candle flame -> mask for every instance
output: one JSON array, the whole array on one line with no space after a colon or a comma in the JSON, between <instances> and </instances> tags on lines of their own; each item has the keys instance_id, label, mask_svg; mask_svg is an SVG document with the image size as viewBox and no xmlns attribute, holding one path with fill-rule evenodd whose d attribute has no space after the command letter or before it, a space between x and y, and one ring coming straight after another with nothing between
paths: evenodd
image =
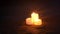
<instances>
[{"instance_id":1,"label":"candle flame","mask_svg":"<svg viewBox=\"0 0 60 34\"><path fill-rule=\"evenodd\" d=\"M26 20L26 24L31 25L42 25L42 22L40 18L39 20L39 16L38 13L33 12L31 15L31 18L27 18Z\"/></svg>"},{"instance_id":2,"label":"candle flame","mask_svg":"<svg viewBox=\"0 0 60 34\"><path fill-rule=\"evenodd\" d=\"M38 21L39 17L37 13L33 12L31 15L31 19L35 21L35 22Z\"/></svg>"}]
</instances>

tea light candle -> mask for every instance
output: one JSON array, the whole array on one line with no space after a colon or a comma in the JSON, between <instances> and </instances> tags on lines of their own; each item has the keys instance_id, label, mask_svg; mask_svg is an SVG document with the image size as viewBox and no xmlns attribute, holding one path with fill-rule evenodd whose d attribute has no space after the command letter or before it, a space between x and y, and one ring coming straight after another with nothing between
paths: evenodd
<instances>
[{"instance_id":1,"label":"tea light candle","mask_svg":"<svg viewBox=\"0 0 60 34\"><path fill-rule=\"evenodd\" d=\"M39 19L39 17L38 13L33 12L31 15L31 18L26 18L26 24L29 25L42 25L42 21L43 20Z\"/></svg>"}]
</instances>

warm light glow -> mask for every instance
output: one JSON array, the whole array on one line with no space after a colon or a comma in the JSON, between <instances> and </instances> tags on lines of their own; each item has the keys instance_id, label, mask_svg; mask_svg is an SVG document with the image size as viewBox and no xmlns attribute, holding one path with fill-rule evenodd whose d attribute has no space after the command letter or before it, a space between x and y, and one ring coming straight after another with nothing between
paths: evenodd
<instances>
[{"instance_id":1,"label":"warm light glow","mask_svg":"<svg viewBox=\"0 0 60 34\"><path fill-rule=\"evenodd\" d=\"M26 24L29 25L42 25L42 22L40 18L39 20L39 16L38 13L33 12L31 15L31 18L27 18L26 20Z\"/></svg>"}]
</instances>

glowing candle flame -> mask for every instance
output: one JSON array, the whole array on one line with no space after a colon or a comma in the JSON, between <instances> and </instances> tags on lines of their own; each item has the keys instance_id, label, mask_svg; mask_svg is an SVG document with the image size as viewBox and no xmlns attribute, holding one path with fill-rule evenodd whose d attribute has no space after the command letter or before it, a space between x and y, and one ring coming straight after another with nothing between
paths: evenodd
<instances>
[{"instance_id":1,"label":"glowing candle flame","mask_svg":"<svg viewBox=\"0 0 60 34\"><path fill-rule=\"evenodd\" d=\"M27 18L26 20L26 24L29 25L42 25L42 22L40 18L39 20L39 16L38 13L33 12L31 15L31 18Z\"/></svg>"}]
</instances>

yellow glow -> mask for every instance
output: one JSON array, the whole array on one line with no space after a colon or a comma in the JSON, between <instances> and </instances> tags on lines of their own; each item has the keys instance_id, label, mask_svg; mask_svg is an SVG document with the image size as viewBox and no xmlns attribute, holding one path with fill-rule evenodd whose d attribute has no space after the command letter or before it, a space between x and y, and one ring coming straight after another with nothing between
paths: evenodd
<instances>
[{"instance_id":1,"label":"yellow glow","mask_svg":"<svg viewBox=\"0 0 60 34\"><path fill-rule=\"evenodd\" d=\"M31 18L27 18L26 20L26 24L31 25L42 25L42 22L40 18L39 20L39 16L38 13L33 12L31 15Z\"/></svg>"}]
</instances>

